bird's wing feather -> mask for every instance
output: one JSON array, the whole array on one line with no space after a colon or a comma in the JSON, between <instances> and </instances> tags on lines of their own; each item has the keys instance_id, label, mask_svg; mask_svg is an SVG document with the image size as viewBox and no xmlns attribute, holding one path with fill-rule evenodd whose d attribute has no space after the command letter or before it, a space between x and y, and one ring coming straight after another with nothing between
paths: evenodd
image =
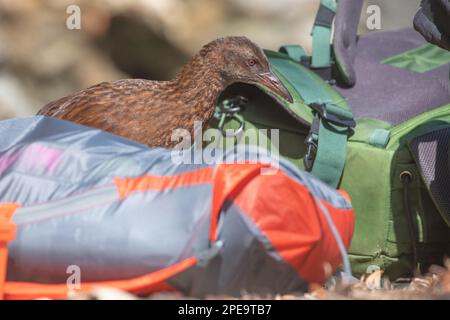
<instances>
[{"instance_id":1,"label":"bird's wing feather","mask_svg":"<svg viewBox=\"0 0 450 320\"><path fill-rule=\"evenodd\" d=\"M43 107L38 113L38 115L44 115L74 122L83 125L104 130L133 139L142 143L148 143L149 136L157 126L148 121L149 127L144 130L140 124L145 113L145 110L151 110L153 115L152 119L156 123L161 123L164 118L163 110L158 112L156 106L150 103L147 96L151 91L147 88L156 89L158 88L157 82L145 81L135 79L131 80L121 80L110 83L104 82L63 98L51 102ZM156 98L153 94L152 101Z\"/></svg>"},{"instance_id":2,"label":"bird's wing feather","mask_svg":"<svg viewBox=\"0 0 450 320\"><path fill-rule=\"evenodd\" d=\"M62 118L69 120L67 118L72 112L75 107L77 112L77 113L86 108L88 104L93 107L97 103L101 103L103 104L100 98L104 98L105 94L112 89L111 83L103 82L76 93L56 100L49 103L39 110L37 114L42 115L55 117Z\"/></svg>"}]
</instances>

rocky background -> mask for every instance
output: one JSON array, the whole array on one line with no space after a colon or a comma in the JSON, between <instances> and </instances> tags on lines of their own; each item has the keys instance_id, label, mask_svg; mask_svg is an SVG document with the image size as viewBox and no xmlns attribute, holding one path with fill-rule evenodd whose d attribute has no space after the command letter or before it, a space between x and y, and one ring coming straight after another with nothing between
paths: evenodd
<instances>
[{"instance_id":1,"label":"rocky background","mask_svg":"<svg viewBox=\"0 0 450 320\"><path fill-rule=\"evenodd\" d=\"M277 49L282 44L300 43L309 50L311 42L309 35L320 0L111 0L0 0L0 119L31 115L48 102L99 82L128 77L156 79L168 79L204 44L217 37L228 35L246 35L265 48ZM411 26L413 16L420 0L369 0L370 4L377 4L381 7L382 30ZM81 8L81 30L70 30L66 27L67 7L73 3ZM368 32L365 26L365 9L362 14L360 33Z\"/></svg>"}]
</instances>

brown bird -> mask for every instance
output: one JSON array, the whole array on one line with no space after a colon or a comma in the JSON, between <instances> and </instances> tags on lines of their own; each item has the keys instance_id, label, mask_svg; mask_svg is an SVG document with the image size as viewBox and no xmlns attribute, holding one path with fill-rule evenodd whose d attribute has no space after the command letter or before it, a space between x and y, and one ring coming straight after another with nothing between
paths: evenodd
<instances>
[{"instance_id":1,"label":"brown bird","mask_svg":"<svg viewBox=\"0 0 450 320\"><path fill-rule=\"evenodd\" d=\"M45 105L37 114L67 120L91 127L105 130L149 146L174 147L178 142L171 139L173 131L178 128L188 130L193 138L194 121L201 121L204 127L212 116L219 96L226 87L236 82L264 85L283 98L292 102L292 98L287 90L271 70L266 56L258 46L245 37L224 37L211 42L202 48L172 81L154 81L139 79L127 79L110 82L103 82Z\"/></svg>"}]
</instances>

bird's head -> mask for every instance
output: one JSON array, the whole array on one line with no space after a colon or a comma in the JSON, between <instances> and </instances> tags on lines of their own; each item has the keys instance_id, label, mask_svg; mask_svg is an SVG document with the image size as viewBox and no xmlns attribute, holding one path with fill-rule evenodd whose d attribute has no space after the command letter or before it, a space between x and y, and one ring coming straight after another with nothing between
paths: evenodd
<instances>
[{"instance_id":1,"label":"bird's head","mask_svg":"<svg viewBox=\"0 0 450 320\"><path fill-rule=\"evenodd\" d=\"M286 100L292 103L293 99L289 92L271 69L267 58L261 48L245 37L224 37L216 40L205 46L199 54L215 56L216 67L224 80L229 84L237 82L252 84L260 84L268 88Z\"/></svg>"}]
</instances>

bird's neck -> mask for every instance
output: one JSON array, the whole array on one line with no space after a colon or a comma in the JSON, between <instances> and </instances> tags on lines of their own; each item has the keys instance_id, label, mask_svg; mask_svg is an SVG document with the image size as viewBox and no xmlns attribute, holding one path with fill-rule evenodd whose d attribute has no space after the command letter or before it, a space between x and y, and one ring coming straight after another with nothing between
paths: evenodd
<instances>
[{"instance_id":1,"label":"bird's neck","mask_svg":"<svg viewBox=\"0 0 450 320\"><path fill-rule=\"evenodd\" d=\"M205 59L200 55L196 55L181 71L176 78L172 81L172 85L179 96L179 100L183 103L182 111L186 117L190 115L197 120L205 122L209 121L214 111L219 96L229 84L221 75L217 68L216 62Z\"/></svg>"}]
</instances>

